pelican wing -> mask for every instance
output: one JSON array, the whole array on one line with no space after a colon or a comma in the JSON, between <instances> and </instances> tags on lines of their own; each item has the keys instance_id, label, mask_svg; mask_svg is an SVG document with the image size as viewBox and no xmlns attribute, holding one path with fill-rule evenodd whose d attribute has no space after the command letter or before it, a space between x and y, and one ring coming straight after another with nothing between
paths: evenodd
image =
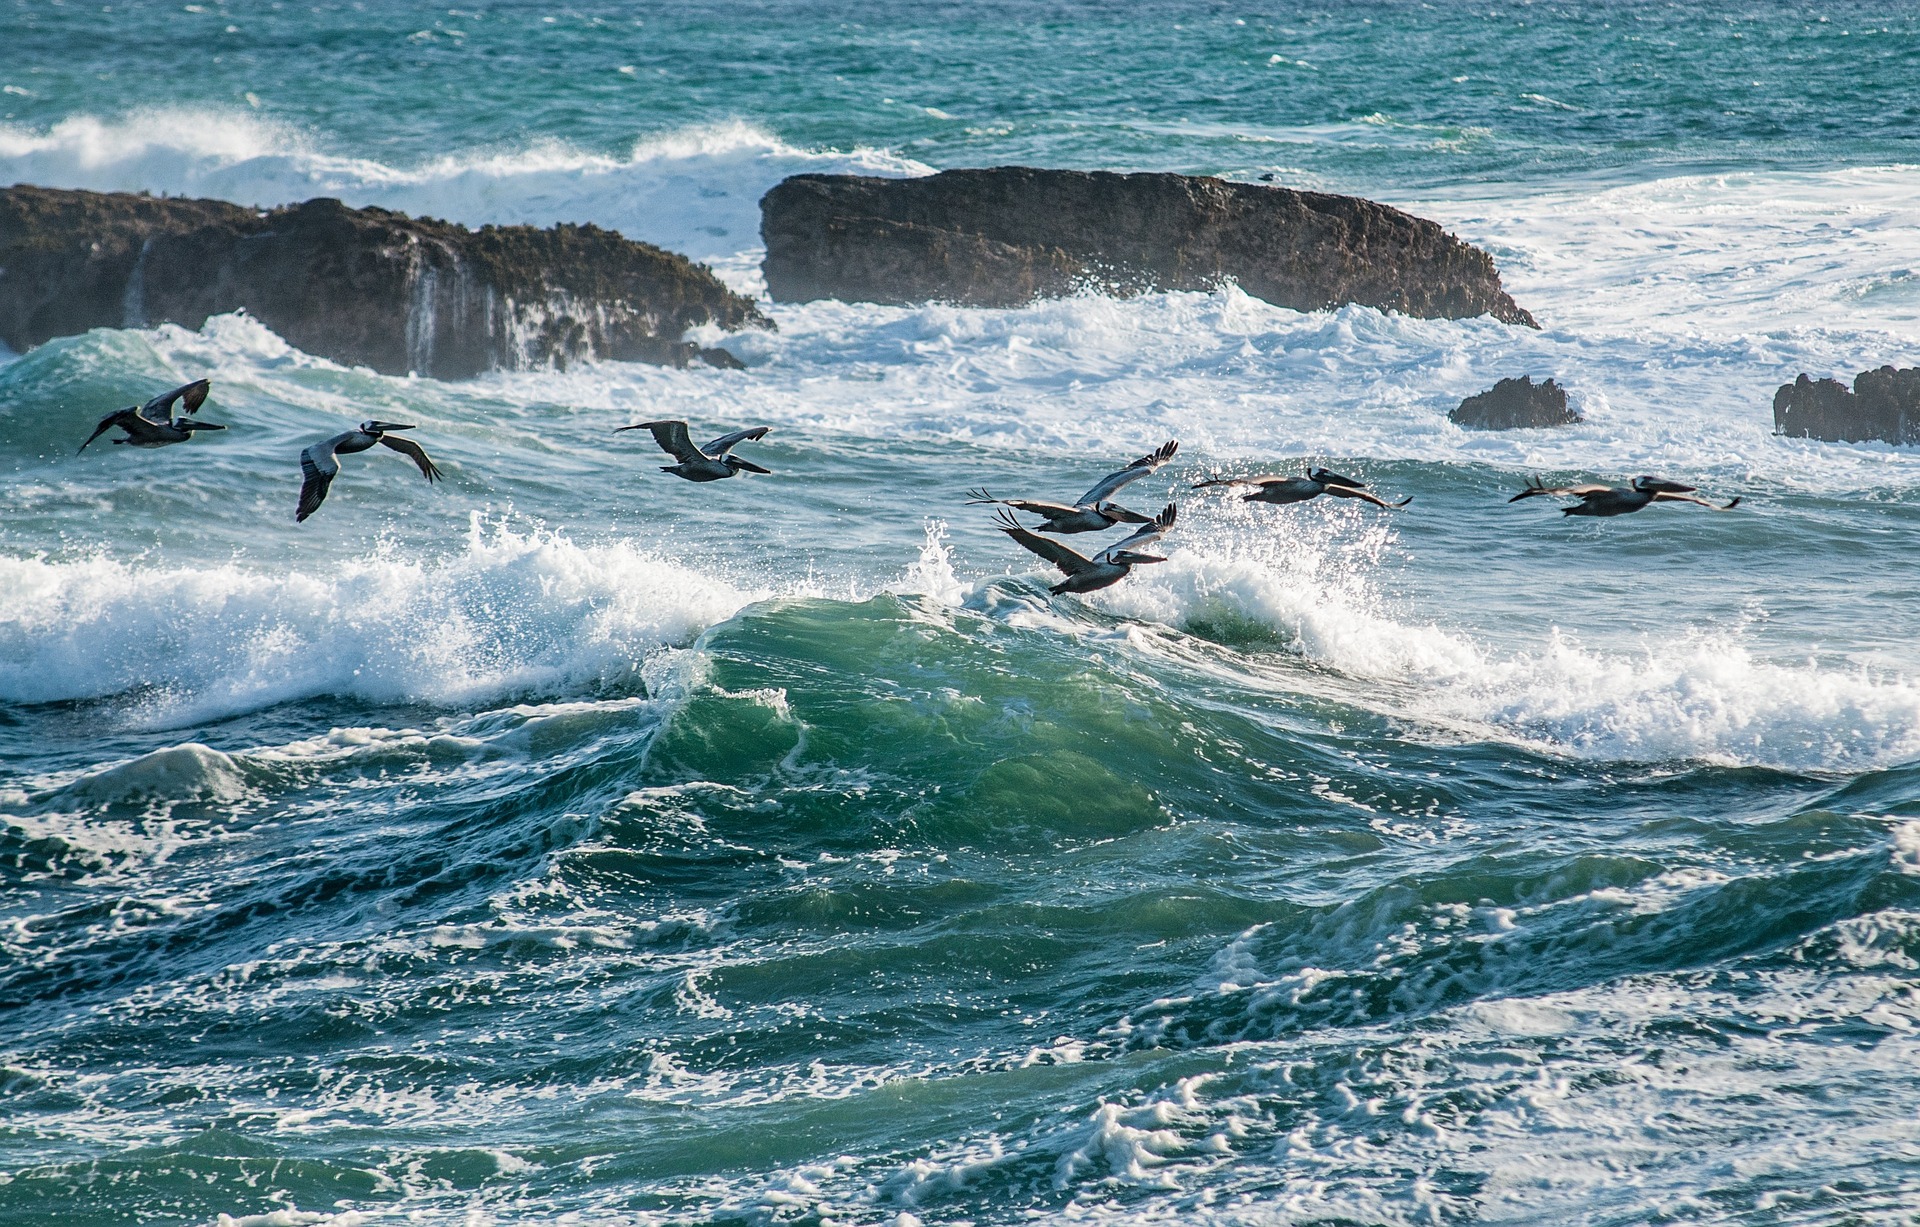
<instances>
[{"instance_id":1,"label":"pelican wing","mask_svg":"<svg viewBox=\"0 0 1920 1227\"><path fill-rule=\"evenodd\" d=\"M659 447L683 463L697 463L708 458L693 445L686 422L678 420L664 420L617 428L616 432L637 429L645 429L650 431Z\"/></svg>"},{"instance_id":2,"label":"pelican wing","mask_svg":"<svg viewBox=\"0 0 1920 1227\"><path fill-rule=\"evenodd\" d=\"M1264 475L1253 477L1237 477L1213 479L1194 484L1192 488L1197 489L1213 487L1241 485L1261 487L1289 480L1289 477L1276 475Z\"/></svg>"},{"instance_id":3,"label":"pelican wing","mask_svg":"<svg viewBox=\"0 0 1920 1227\"><path fill-rule=\"evenodd\" d=\"M1516 502L1525 498L1542 495L1579 497L1583 499L1610 491L1613 487L1595 483L1558 487L1547 487L1536 478L1531 480L1523 491L1511 497L1508 502Z\"/></svg>"},{"instance_id":4,"label":"pelican wing","mask_svg":"<svg viewBox=\"0 0 1920 1227\"><path fill-rule=\"evenodd\" d=\"M969 490L968 505L998 504L1032 514L1049 518L1076 513L1079 508L1058 503L1038 500L1003 499L993 498L985 489Z\"/></svg>"},{"instance_id":5,"label":"pelican wing","mask_svg":"<svg viewBox=\"0 0 1920 1227\"><path fill-rule=\"evenodd\" d=\"M1337 497L1359 499L1383 508L1392 509L1402 507L1411 502L1412 495L1397 502L1390 502L1379 496L1361 488L1329 483L1326 487L1325 493Z\"/></svg>"},{"instance_id":6,"label":"pelican wing","mask_svg":"<svg viewBox=\"0 0 1920 1227\"><path fill-rule=\"evenodd\" d=\"M379 441L385 446L410 458L415 464L423 476L431 483L440 479L442 475L440 471L421 446L409 439L390 435L382 435Z\"/></svg>"},{"instance_id":7,"label":"pelican wing","mask_svg":"<svg viewBox=\"0 0 1920 1227\"><path fill-rule=\"evenodd\" d=\"M120 426L131 435L133 430L128 425L129 419L139 420L138 410L129 408L116 411L102 417L98 422L92 434L82 443L77 451L83 451L90 443L115 426Z\"/></svg>"},{"instance_id":8,"label":"pelican wing","mask_svg":"<svg viewBox=\"0 0 1920 1227\"><path fill-rule=\"evenodd\" d=\"M300 455L303 482L296 513L296 522L302 522L316 511L324 502L331 482L339 471L339 465L334 453L335 446L348 436L343 434L305 448Z\"/></svg>"},{"instance_id":9,"label":"pelican wing","mask_svg":"<svg viewBox=\"0 0 1920 1227\"><path fill-rule=\"evenodd\" d=\"M169 409L175 401L182 401L182 416L190 416L196 413L210 392L210 380L204 378L181 386L151 399L140 410L141 415L155 421L167 421L172 415Z\"/></svg>"},{"instance_id":10,"label":"pelican wing","mask_svg":"<svg viewBox=\"0 0 1920 1227\"><path fill-rule=\"evenodd\" d=\"M1169 440L1154 452L1135 460L1124 468L1108 475L1078 499L1078 506L1092 506L1110 497L1124 486L1155 471L1166 464L1178 450L1178 441Z\"/></svg>"},{"instance_id":11,"label":"pelican wing","mask_svg":"<svg viewBox=\"0 0 1920 1227\"><path fill-rule=\"evenodd\" d=\"M997 515L997 526L1016 542L1031 552L1052 563L1069 577L1093 568L1093 561L1072 549L1052 539L1040 536L1019 525L1009 512L1003 511Z\"/></svg>"},{"instance_id":12,"label":"pelican wing","mask_svg":"<svg viewBox=\"0 0 1920 1227\"><path fill-rule=\"evenodd\" d=\"M734 447L741 442L762 439L769 431L771 427L762 426L732 432L721 436L706 444L701 450L708 456L716 459L728 453Z\"/></svg>"},{"instance_id":13,"label":"pelican wing","mask_svg":"<svg viewBox=\"0 0 1920 1227\"><path fill-rule=\"evenodd\" d=\"M1126 561L1123 555L1137 554L1146 547L1155 543L1174 526L1178 509L1170 502L1155 518L1126 538L1103 551L1099 557L1109 561Z\"/></svg>"},{"instance_id":14,"label":"pelican wing","mask_svg":"<svg viewBox=\"0 0 1920 1227\"><path fill-rule=\"evenodd\" d=\"M1697 504L1718 511L1732 510L1740 504L1742 498L1736 497L1725 504L1717 504L1696 495L1660 491L1653 494L1652 502L1684 502Z\"/></svg>"}]
</instances>

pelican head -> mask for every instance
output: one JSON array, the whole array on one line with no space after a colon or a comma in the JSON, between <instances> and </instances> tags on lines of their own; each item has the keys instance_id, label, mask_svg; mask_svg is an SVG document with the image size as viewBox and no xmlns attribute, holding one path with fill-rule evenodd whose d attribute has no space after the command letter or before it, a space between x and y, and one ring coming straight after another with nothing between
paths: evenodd
<instances>
[{"instance_id":1,"label":"pelican head","mask_svg":"<svg viewBox=\"0 0 1920 1227\"><path fill-rule=\"evenodd\" d=\"M376 420L368 420L361 423L359 428L362 433L378 436L383 433L410 430L416 428L411 424L403 424L384 422Z\"/></svg>"},{"instance_id":2,"label":"pelican head","mask_svg":"<svg viewBox=\"0 0 1920 1227\"><path fill-rule=\"evenodd\" d=\"M728 468L736 472L744 471L753 473L770 475L772 471L756 464L728 453L722 459Z\"/></svg>"},{"instance_id":3,"label":"pelican head","mask_svg":"<svg viewBox=\"0 0 1920 1227\"><path fill-rule=\"evenodd\" d=\"M1642 493L1694 493L1698 488L1647 475L1643 475L1635 478L1631 484L1634 491Z\"/></svg>"},{"instance_id":4,"label":"pelican head","mask_svg":"<svg viewBox=\"0 0 1920 1227\"><path fill-rule=\"evenodd\" d=\"M1315 467L1308 474L1310 480L1326 485L1337 486L1350 489L1365 489L1364 483L1332 472L1322 467Z\"/></svg>"}]
</instances>

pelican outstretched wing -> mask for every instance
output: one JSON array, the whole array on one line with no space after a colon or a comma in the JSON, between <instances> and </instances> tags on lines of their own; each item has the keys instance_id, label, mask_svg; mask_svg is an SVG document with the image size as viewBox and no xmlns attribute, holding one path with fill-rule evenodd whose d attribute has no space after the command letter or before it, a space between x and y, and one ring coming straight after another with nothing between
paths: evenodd
<instances>
[{"instance_id":1,"label":"pelican outstretched wing","mask_svg":"<svg viewBox=\"0 0 1920 1227\"><path fill-rule=\"evenodd\" d=\"M995 515L997 526L1010 537L1029 551L1053 564L1069 577L1093 568L1093 561L1057 541L1037 535L1022 526L1004 509Z\"/></svg>"},{"instance_id":2,"label":"pelican outstretched wing","mask_svg":"<svg viewBox=\"0 0 1920 1227\"><path fill-rule=\"evenodd\" d=\"M1676 493L1662 490L1654 493L1652 502L1685 502L1697 504L1718 511L1728 511L1738 506L1742 500L1737 496L1725 504L1717 504L1697 495Z\"/></svg>"},{"instance_id":3,"label":"pelican outstretched wing","mask_svg":"<svg viewBox=\"0 0 1920 1227\"><path fill-rule=\"evenodd\" d=\"M421 446L409 439L390 435L382 435L379 441L385 446L410 458L425 478L431 483L440 479L442 475L440 471Z\"/></svg>"},{"instance_id":4,"label":"pelican outstretched wing","mask_svg":"<svg viewBox=\"0 0 1920 1227\"><path fill-rule=\"evenodd\" d=\"M1510 498L1509 502L1516 502L1529 497L1544 495L1576 497L1585 498L1615 489L1603 484L1591 483L1571 486L1551 487L1544 485L1538 478L1530 479L1525 489Z\"/></svg>"},{"instance_id":5,"label":"pelican outstretched wing","mask_svg":"<svg viewBox=\"0 0 1920 1227\"><path fill-rule=\"evenodd\" d=\"M1033 514L1051 518L1062 515L1070 515L1077 511L1077 507L1041 500L1001 499L992 497L985 489L968 490L967 505L997 504Z\"/></svg>"},{"instance_id":6,"label":"pelican outstretched wing","mask_svg":"<svg viewBox=\"0 0 1920 1227\"><path fill-rule=\"evenodd\" d=\"M1326 483L1325 494L1337 497L1358 499L1388 509L1403 507L1413 500L1411 495L1397 502L1391 502L1362 488L1331 483Z\"/></svg>"},{"instance_id":7,"label":"pelican outstretched wing","mask_svg":"<svg viewBox=\"0 0 1920 1227\"><path fill-rule=\"evenodd\" d=\"M192 416L202 406L210 391L210 380L203 378L173 389L149 400L140 410L141 415L155 421L166 422L172 415L169 409L175 401L182 401L182 416Z\"/></svg>"},{"instance_id":8,"label":"pelican outstretched wing","mask_svg":"<svg viewBox=\"0 0 1920 1227\"><path fill-rule=\"evenodd\" d=\"M638 429L645 429L650 431L659 447L683 463L695 463L708 458L694 446L689 435L687 423L679 420L665 420L643 423L617 428L616 432Z\"/></svg>"},{"instance_id":9,"label":"pelican outstretched wing","mask_svg":"<svg viewBox=\"0 0 1920 1227\"><path fill-rule=\"evenodd\" d=\"M346 436L342 435L307 447L300 453L300 463L304 479L296 511L296 522L302 522L316 511L324 502L331 482L340 469L333 449Z\"/></svg>"},{"instance_id":10,"label":"pelican outstretched wing","mask_svg":"<svg viewBox=\"0 0 1920 1227\"><path fill-rule=\"evenodd\" d=\"M1129 555L1139 556L1142 549L1155 543L1174 526L1177 515L1177 507L1169 502L1156 517L1128 537L1103 551L1100 557L1110 561L1129 561ZM1155 556L1143 555L1150 558Z\"/></svg>"},{"instance_id":11,"label":"pelican outstretched wing","mask_svg":"<svg viewBox=\"0 0 1920 1227\"><path fill-rule=\"evenodd\" d=\"M762 439L769 431L771 427L761 426L732 432L721 436L706 444L701 450L708 456L716 459L724 455L741 442Z\"/></svg>"},{"instance_id":12,"label":"pelican outstretched wing","mask_svg":"<svg viewBox=\"0 0 1920 1227\"><path fill-rule=\"evenodd\" d=\"M115 411L104 416L99 420L94 430L76 451L83 451L90 443L115 426L120 426L131 434L132 430L128 425L128 419L138 419L139 415L137 410L130 408Z\"/></svg>"},{"instance_id":13,"label":"pelican outstretched wing","mask_svg":"<svg viewBox=\"0 0 1920 1227\"><path fill-rule=\"evenodd\" d=\"M1178 441L1170 440L1155 451L1132 462L1124 468L1109 474L1080 497L1078 506L1092 506L1110 497L1124 486L1155 471L1166 464L1178 450Z\"/></svg>"},{"instance_id":14,"label":"pelican outstretched wing","mask_svg":"<svg viewBox=\"0 0 1920 1227\"><path fill-rule=\"evenodd\" d=\"M1240 485L1259 487L1290 480L1288 477L1277 475L1262 475L1251 477L1234 477L1213 479L1193 484L1192 489Z\"/></svg>"}]
</instances>

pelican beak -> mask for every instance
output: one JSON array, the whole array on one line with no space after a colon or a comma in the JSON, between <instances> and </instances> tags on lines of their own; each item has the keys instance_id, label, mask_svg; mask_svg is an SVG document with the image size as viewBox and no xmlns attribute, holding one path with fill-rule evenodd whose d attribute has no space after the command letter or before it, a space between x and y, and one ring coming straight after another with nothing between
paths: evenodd
<instances>
[{"instance_id":1,"label":"pelican beak","mask_svg":"<svg viewBox=\"0 0 1920 1227\"><path fill-rule=\"evenodd\" d=\"M728 462L734 468L757 474L771 475L772 471L749 461L729 455Z\"/></svg>"}]
</instances>

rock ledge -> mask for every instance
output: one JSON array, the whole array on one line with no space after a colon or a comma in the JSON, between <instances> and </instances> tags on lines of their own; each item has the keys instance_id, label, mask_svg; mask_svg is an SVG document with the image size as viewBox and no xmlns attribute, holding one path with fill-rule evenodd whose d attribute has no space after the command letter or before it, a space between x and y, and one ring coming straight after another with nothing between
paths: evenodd
<instances>
[{"instance_id":1,"label":"rock ledge","mask_svg":"<svg viewBox=\"0 0 1920 1227\"><path fill-rule=\"evenodd\" d=\"M1897 444L1920 442L1920 368L1899 369L1887 366L1857 374L1852 389L1835 379L1814 380L1804 373L1793 383L1780 386L1774 399L1775 431L1783 435L1841 442L1880 440Z\"/></svg>"},{"instance_id":2,"label":"rock ledge","mask_svg":"<svg viewBox=\"0 0 1920 1227\"><path fill-rule=\"evenodd\" d=\"M196 329L211 315L243 309L303 351L387 373L461 378L493 368L538 368L598 357L683 366L696 359L737 367L732 355L681 340L686 329L711 323L726 331L772 326L752 301L730 291L706 268L675 254L592 226L468 228L374 208L352 209L328 197L266 212L224 202L20 187L0 188L0 342L19 352L48 339L101 327L134 327L169 322Z\"/></svg>"},{"instance_id":3,"label":"rock ledge","mask_svg":"<svg viewBox=\"0 0 1920 1227\"><path fill-rule=\"evenodd\" d=\"M809 173L776 185L761 201L766 283L775 301L828 299L904 304L938 301L1003 308L1087 290L1115 294L1214 289L1227 282L1275 305L1308 311L1355 303L1427 318L1493 317L1511 323L1539 326L1503 289L1491 257L1424 219L1365 199L1164 173L1127 174L1003 167L951 171L911 180Z\"/></svg>"},{"instance_id":4,"label":"rock ledge","mask_svg":"<svg viewBox=\"0 0 1920 1227\"><path fill-rule=\"evenodd\" d=\"M1451 421L1465 428L1481 430L1502 430L1552 427L1579 423L1583 419L1569 407L1566 391L1550 377L1535 385L1529 375L1499 380L1489 391L1465 398L1448 416Z\"/></svg>"}]
</instances>

